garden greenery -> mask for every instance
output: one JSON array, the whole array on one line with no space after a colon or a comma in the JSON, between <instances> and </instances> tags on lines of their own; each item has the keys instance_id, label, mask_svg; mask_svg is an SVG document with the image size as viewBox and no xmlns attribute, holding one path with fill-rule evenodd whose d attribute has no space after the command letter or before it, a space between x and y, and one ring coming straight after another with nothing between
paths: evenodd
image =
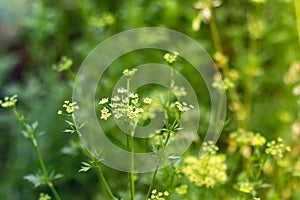
<instances>
[{"instance_id":1,"label":"garden greenery","mask_svg":"<svg viewBox=\"0 0 300 200\"><path fill-rule=\"evenodd\" d=\"M1 124L0 161L0 199L37 199L42 200L59 199L115 199L148 200L251 199L255 200L264 199L276 200L300 198L300 150L299 146L300 124L300 52L298 40L300 41L300 2L296 0L255 0L241 1L201 0L188 2L184 0L107 2L89 1L59 1L55 3L46 0L34 2L20 23L22 30L1 53L0 75L1 107L0 120ZM95 94L97 105L93 105L97 113L98 121L104 129L107 137L117 146L131 153L130 172L117 172L101 163L106 159L99 151L91 150L81 131L89 121L80 122L76 121L76 113L82 106L71 100L71 92L80 64L95 45L120 31L143 26L158 26L177 30L194 38L208 51L222 75L213 77L212 88L227 92L227 112L226 121L220 138L216 144L212 141L204 141L210 117L210 100L203 83L199 83L190 66L174 48L168 52L147 50L130 52L112 63L99 84L99 93ZM164 162L163 151L173 142L179 131L185 129L181 122L181 117L184 113L193 112L196 107L183 99L187 94L186 89L176 82L175 69L187 77L201 102L201 119L197 136L188 150L180 157L172 157L173 162L160 170L160 165ZM131 81L139 72L137 65L153 60L167 65L170 69L169 89L152 85L132 90ZM133 153L153 151L158 159L154 172L136 173ZM162 112L163 117L161 129L150 132L147 139L135 138L137 128L146 126ZM120 76L126 77L125 84L116 89L116 95L110 96ZM126 134L117 127L116 123L125 129ZM200 147L204 153L199 155Z\"/></svg>"}]
</instances>

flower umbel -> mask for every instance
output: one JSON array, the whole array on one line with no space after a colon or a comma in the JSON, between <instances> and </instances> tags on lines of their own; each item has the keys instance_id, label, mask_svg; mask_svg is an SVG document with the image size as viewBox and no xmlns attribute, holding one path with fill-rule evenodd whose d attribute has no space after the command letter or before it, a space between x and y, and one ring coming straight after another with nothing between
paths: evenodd
<instances>
[{"instance_id":1,"label":"flower umbel","mask_svg":"<svg viewBox=\"0 0 300 200\"><path fill-rule=\"evenodd\" d=\"M153 190L152 190L150 198L147 199L150 200L165 200L165 197L169 196L169 192L167 191L163 192L159 192L155 189Z\"/></svg>"},{"instance_id":2,"label":"flower umbel","mask_svg":"<svg viewBox=\"0 0 300 200\"><path fill-rule=\"evenodd\" d=\"M176 59L179 54L178 52L175 52L171 53L167 53L164 55L164 59L170 64L173 64L176 60Z\"/></svg>"},{"instance_id":3,"label":"flower umbel","mask_svg":"<svg viewBox=\"0 0 300 200\"><path fill-rule=\"evenodd\" d=\"M40 193L39 200L51 200L51 197L49 195L44 193Z\"/></svg>"},{"instance_id":4,"label":"flower umbel","mask_svg":"<svg viewBox=\"0 0 300 200\"><path fill-rule=\"evenodd\" d=\"M63 106L67 114L72 114L74 111L79 109L79 107L76 102L70 102L69 100L65 100ZM57 113L58 115L62 115L63 113L63 111L62 110L58 110Z\"/></svg>"},{"instance_id":5,"label":"flower umbel","mask_svg":"<svg viewBox=\"0 0 300 200\"><path fill-rule=\"evenodd\" d=\"M8 97L8 96L4 98L4 101L0 100L0 105L5 108L9 108L11 109L15 107L16 105L17 99L17 95L12 95L14 96Z\"/></svg>"},{"instance_id":6,"label":"flower umbel","mask_svg":"<svg viewBox=\"0 0 300 200\"><path fill-rule=\"evenodd\" d=\"M62 56L59 62L51 67L53 68L53 69L59 72L69 70L73 63L73 61L69 58L65 57L67 56Z\"/></svg>"},{"instance_id":7,"label":"flower umbel","mask_svg":"<svg viewBox=\"0 0 300 200\"><path fill-rule=\"evenodd\" d=\"M227 167L225 163L226 158L225 155L217 154L209 154L204 157L200 158L193 157L191 156L187 157L184 161L185 164L183 168L182 166L181 172L187 177L189 181L193 182L197 187L206 186L207 188L211 187L213 187L218 183L224 183L227 179L226 171Z\"/></svg>"},{"instance_id":8,"label":"flower umbel","mask_svg":"<svg viewBox=\"0 0 300 200\"><path fill-rule=\"evenodd\" d=\"M109 99L110 98L102 98L99 103L99 104L104 106L101 110L101 115L100 119L106 120L111 116L112 116L117 119L122 119L126 121L134 121L139 118L142 113L144 113L144 107L152 103L152 99L148 97L143 98L143 102L140 102L139 96L137 93L131 92L127 89L126 89L122 87L116 90L118 94ZM122 72L124 76L128 77L128 80L136 73L137 69L131 69L133 70L126 69Z\"/></svg>"},{"instance_id":9,"label":"flower umbel","mask_svg":"<svg viewBox=\"0 0 300 200\"><path fill-rule=\"evenodd\" d=\"M266 139L259 133L254 133L250 131L247 131L241 128L236 131L231 133L230 136L230 138L234 140L234 141L240 145L245 145L258 146L262 146L266 143Z\"/></svg>"},{"instance_id":10,"label":"flower umbel","mask_svg":"<svg viewBox=\"0 0 300 200\"><path fill-rule=\"evenodd\" d=\"M189 111L189 110L194 108L194 106L193 105L189 105L185 102L180 103L178 100L177 102L175 102L177 109L182 112L186 112Z\"/></svg>"},{"instance_id":11,"label":"flower umbel","mask_svg":"<svg viewBox=\"0 0 300 200\"><path fill-rule=\"evenodd\" d=\"M279 137L276 142L275 140L272 141L267 143L266 153L276 157L283 158L284 153L291 151L291 148L283 143L283 139Z\"/></svg>"},{"instance_id":12,"label":"flower umbel","mask_svg":"<svg viewBox=\"0 0 300 200\"><path fill-rule=\"evenodd\" d=\"M133 68L135 69L129 70L130 69L126 69L123 71L123 75L127 77L132 77L137 71L137 69Z\"/></svg>"},{"instance_id":13,"label":"flower umbel","mask_svg":"<svg viewBox=\"0 0 300 200\"><path fill-rule=\"evenodd\" d=\"M237 189L240 191L246 193L251 193L254 189L253 185L251 183L247 182L240 182L239 184L238 182Z\"/></svg>"}]
</instances>

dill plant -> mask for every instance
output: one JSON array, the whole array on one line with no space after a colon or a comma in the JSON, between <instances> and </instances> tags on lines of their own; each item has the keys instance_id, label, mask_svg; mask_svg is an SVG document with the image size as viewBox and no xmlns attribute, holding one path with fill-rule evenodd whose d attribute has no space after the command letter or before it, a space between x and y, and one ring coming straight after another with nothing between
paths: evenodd
<instances>
[{"instance_id":1,"label":"dill plant","mask_svg":"<svg viewBox=\"0 0 300 200\"><path fill-rule=\"evenodd\" d=\"M37 140L37 137L41 135L44 132L39 132L38 129L38 122L32 123L33 124L28 123L26 118L19 113L16 107L16 104L18 100L16 95L14 95L10 97L5 97L3 101L1 100L0 99L0 104L3 108L7 108L13 111L18 121L22 127L23 128L22 133L24 137L29 139L33 147L40 166L40 170L38 170L38 172L24 176L24 179L28 180L30 182L36 187L41 186L39 185L44 185L48 186L57 200L61 200L61 198L54 185L53 181L62 177L62 175L61 174L57 174L53 171L49 171L49 169L47 168L41 153L39 147Z\"/></svg>"}]
</instances>

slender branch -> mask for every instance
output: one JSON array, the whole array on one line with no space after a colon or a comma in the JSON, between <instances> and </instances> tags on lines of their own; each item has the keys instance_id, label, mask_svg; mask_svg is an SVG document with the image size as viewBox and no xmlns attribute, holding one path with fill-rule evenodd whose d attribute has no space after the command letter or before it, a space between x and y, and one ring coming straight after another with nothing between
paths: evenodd
<instances>
[{"instance_id":1,"label":"slender branch","mask_svg":"<svg viewBox=\"0 0 300 200\"><path fill-rule=\"evenodd\" d=\"M83 144L84 145L84 149L89 158L91 159L94 164L96 164L96 168L97 174L99 178L103 183L109 195L112 199L116 199L115 198L104 176L100 165L99 162L99 161L92 153L88 148L86 143L84 141L82 137L82 135L79 129L79 126L76 121L74 114L72 113L71 117L75 127L76 131L77 134L80 140Z\"/></svg>"},{"instance_id":2,"label":"slender branch","mask_svg":"<svg viewBox=\"0 0 300 200\"><path fill-rule=\"evenodd\" d=\"M49 174L43 159L39 149L35 134L31 129L30 131L26 125L26 122L24 118L19 114L15 107L12 110L25 131L28 135L31 142L34 148L34 150L38 159L43 174L43 178L45 182L50 189L57 200L61 200L61 198L57 191L56 190L51 180L50 179Z\"/></svg>"}]
</instances>

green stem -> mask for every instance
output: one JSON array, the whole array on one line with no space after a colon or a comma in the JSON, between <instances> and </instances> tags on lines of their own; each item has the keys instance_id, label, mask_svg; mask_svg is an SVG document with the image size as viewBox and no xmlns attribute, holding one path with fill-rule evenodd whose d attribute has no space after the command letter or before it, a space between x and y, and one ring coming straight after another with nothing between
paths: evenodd
<instances>
[{"instance_id":1,"label":"green stem","mask_svg":"<svg viewBox=\"0 0 300 200\"><path fill-rule=\"evenodd\" d=\"M76 77L75 75L70 68L67 70L67 73L69 77L72 81L75 81Z\"/></svg>"},{"instance_id":2,"label":"green stem","mask_svg":"<svg viewBox=\"0 0 300 200\"><path fill-rule=\"evenodd\" d=\"M295 7L297 20L298 35L299 41L299 46L300 44L300 0L294 0Z\"/></svg>"},{"instance_id":3,"label":"green stem","mask_svg":"<svg viewBox=\"0 0 300 200\"><path fill-rule=\"evenodd\" d=\"M212 36L213 41L216 51L224 55L224 52L221 41L220 36L216 22L213 8L210 8L211 12L211 17L209 25L210 25L210 29ZM231 99L231 101L240 103L239 97L237 92L236 92L235 88L231 88L233 89L229 89L229 95ZM228 63L226 63L222 66L220 66L225 77L229 77L229 72L230 72L229 68ZM238 119L238 127L240 122ZM235 113L236 117L237 119L237 113Z\"/></svg>"},{"instance_id":4,"label":"green stem","mask_svg":"<svg viewBox=\"0 0 300 200\"><path fill-rule=\"evenodd\" d=\"M130 189L130 195L131 200L134 200L135 187L134 178L134 154L133 139L134 139L132 134L130 135L127 134L126 138L127 144L127 149L131 154L131 169L129 173L128 174Z\"/></svg>"},{"instance_id":5,"label":"green stem","mask_svg":"<svg viewBox=\"0 0 300 200\"><path fill-rule=\"evenodd\" d=\"M33 146L41 168L42 170L44 180L50 189L57 200L61 200L61 198L55 188L51 180L50 179L48 171L46 167L43 159L38 146L36 139L35 133L31 130L30 131L26 125L25 119L22 117L21 116L16 109L17 108L14 108L12 109L18 120L28 135Z\"/></svg>"},{"instance_id":6,"label":"green stem","mask_svg":"<svg viewBox=\"0 0 300 200\"><path fill-rule=\"evenodd\" d=\"M154 181L155 181L158 170L161 160L160 157L157 162L157 164L151 181L147 192L146 199L147 200L150 194L153 187ZM166 139L164 144L164 148L166 146L170 138L171 131L172 131L175 126L178 119L178 118L177 116L173 123L171 127L170 126L170 131L169 131Z\"/></svg>"},{"instance_id":7,"label":"green stem","mask_svg":"<svg viewBox=\"0 0 300 200\"><path fill-rule=\"evenodd\" d=\"M151 191L153 187L154 181L155 181L158 170L160 163L160 159L159 159L156 166L154 173L152 177L152 179L149 185L149 186L145 200L147 200L150 195Z\"/></svg>"},{"instance_id":8,"label":"green stem","mask_svg":"<svg viewBox=\"0 0 300 200\"><path fill-rule=\"evenodd\" d=\"M82 135L79 129L79 127L76 121L74 114L71 115L76 131L76 132L80 140L83 144L84 145L84 149L89 158L92 160L95 165L96 163L96 169L98 177L103 183L109 195L112 199L116 199L115 198L104 176L100 165L98 160L92 153L88 148L86 143L84 141L82 137Z\"/></svg>"},{"instance_id":9,"label":"green stem","mask_svg":"<svg viewBox=\"0 0 300 200\"><path fill-rule=\"evenodd\" d=\"M134 173L134 141L133 132L130 137L131 140L130 145L131 143L130 147L131 146L130 150L131 154L131 174L130 172L131 179L130 177L131 183L131 199L134 200L135 188Z\"/></svg>"},{"instance_id":10,"label":"green stem","mask_svg":"<svg viewBox=\"0 0 300 200\"><path fill-rule=\"evenodd\" d=\"M223 53L223 50L220 37L218 29L216 24L215 17L213 12L213 8L209 9L211 10L212 17L211 18L210 23L209 23L212 36L212 37L214 44L215 47L218 52Z\"/></svg>"}]
</instances>

